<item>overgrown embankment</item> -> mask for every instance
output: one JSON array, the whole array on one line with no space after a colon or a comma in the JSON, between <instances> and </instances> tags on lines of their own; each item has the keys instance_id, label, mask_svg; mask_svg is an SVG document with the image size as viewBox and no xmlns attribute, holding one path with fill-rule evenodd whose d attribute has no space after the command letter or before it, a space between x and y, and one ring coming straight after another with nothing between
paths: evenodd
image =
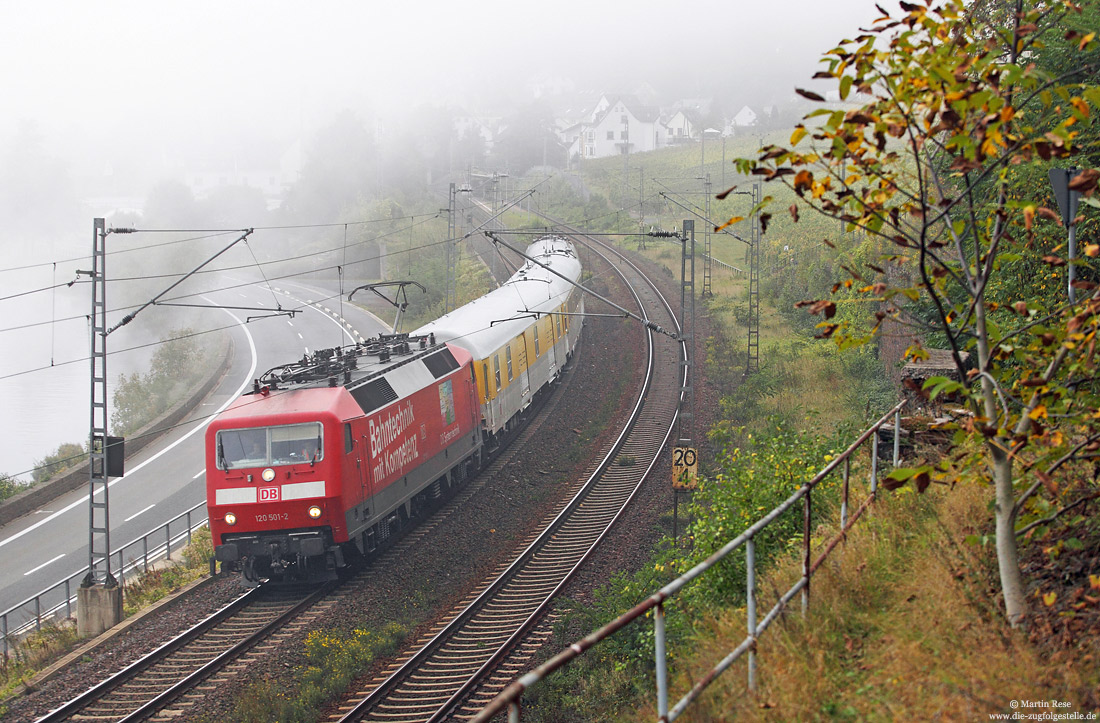
<instances>
[{"instance_id":1,"label":"overgrown embankment","mask_svg":"<svg viewBox=\"0 0 1100 723\"><path fill-rule=\"evenodd\" d=\"M756 695L746 695L746 664L735 664L685 719L690 721L771 720L989 720L992 714L1011 714L1022 701L1058 701L1064 708L1037 707L1028 712L1090 713L1100 709L1100 672L1095 632L1089 644L1054 659L1023 632L1007 629L997 600L996 571L990 554L966 539L982 530L987 513L987 491L977 486L959 486L952 490L937 488L921 497L906 489L881 497L870 517L855 528L841 554L833 556L814 579L809 613L805 620L794 610L762 637L759 649L759 685ZM744 610L732 607L696 623L693 658L672 684L681 691L705 673L705 666L719 660L745 635ZM761 590L768 590L774 579L797 580L799 561L789 556L765 579Z\"/></svg>"}]
</instances>

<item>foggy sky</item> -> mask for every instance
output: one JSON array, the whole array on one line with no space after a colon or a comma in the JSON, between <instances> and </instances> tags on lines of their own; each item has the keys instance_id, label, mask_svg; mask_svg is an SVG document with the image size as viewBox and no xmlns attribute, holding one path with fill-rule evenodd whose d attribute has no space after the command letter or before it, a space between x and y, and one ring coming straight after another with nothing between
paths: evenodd
<instances>
[{"instance_id":1,"label":"foggy sky","mask_svg":"<svg viewBox=\"0 0 1100 723\"><path fill-rule=\"evenodd\" d=\"M718 96L727 103L779 103L796 85L807 86L821 54L877 15L872 0L750 2L722 0L642 2L567 0L536 4L507 0L472 2L386 2L335 0L316 3L179 1L0 0L0 225L0 297L68 281L83 262L50 263L86 253L93 216L142 204L152 187L198 159L226 159L248 148L267 147L277 153L298 141L303 147L342 110L393 124L424 107L450 106L468 113L504 116L529 100L524 81L540 76L558 76L589 92L623 93L648 82L668 103L676 98ZM0 405L11 412L0 430L0 472L19 473L63 441L81 441L86 432L87 378L83 363L0 380ZM0 315L10 325L75 316L76 320L0 335L7 353L0 361L0 377L83 356L88 338L82 315L88 291L80 286L0 301ZM141 365L124 356L112 361L113 375ZM142 258L148 268L163 270L171 266L163 259Z\"/></svg>"},{"instance_id":2,"label":"foggy sky","mask_svg":"<svg viewBox=\"0 0 1100 723\"><path fill-rule=\"evenodd\" d=\"M371 109L383 115L424 102L466 102L518 96L523 79L543 72L571 77L579 87L620 92L646 79L660 90L678 85L685 97L710 93L717 87L774 88L777 95L813 74L820 53L875 15L872 0L761 2L706 0L685 3L566 0L540 4L501 0L474 2L174 2L5 2L0 30L0 93L5 111L0 116L0 139L8 138L20 122L31 121L62 156L78 158L93 144L109 146L115 154L153 153L178 144L199 143L246 134L296 134L310 131L339 108Z\"/></svg>"}]
</instances>

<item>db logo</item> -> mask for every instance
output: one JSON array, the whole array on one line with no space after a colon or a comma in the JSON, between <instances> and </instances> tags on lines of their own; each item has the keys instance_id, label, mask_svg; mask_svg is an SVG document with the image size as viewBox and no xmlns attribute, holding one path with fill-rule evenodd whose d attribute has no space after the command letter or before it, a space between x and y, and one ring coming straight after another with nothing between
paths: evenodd
<instances>
[{"instance_id":1,"label":"db logo","mask_svg":"<svg viewBox=\"0 0 1100 723\"><path fill-rule=\"evenodd\" d=\"M279 501L279 487L269 487L267 488L259 488L259 499L261 502L272 501Z\"/></svg>"}]
</instances>

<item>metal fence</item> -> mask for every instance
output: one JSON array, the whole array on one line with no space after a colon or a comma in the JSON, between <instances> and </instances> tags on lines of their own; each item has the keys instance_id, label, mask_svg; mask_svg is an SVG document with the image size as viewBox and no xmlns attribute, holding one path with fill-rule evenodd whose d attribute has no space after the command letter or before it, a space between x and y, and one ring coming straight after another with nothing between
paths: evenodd
<instances>
[{"instance_id":1,"label":"metal fence","mask_svg":"<svg viewBox=\"0 0 1100 723\"><path fill-rule=\"evenodd\" d=\"M658 723L673 721L720 675L737 660L747 654L748 689L755 691L757 669L756 650L758 638L779 616L794 597L800 593L803 616L808 608L811 577L876 498L879 472L879 430L893 417L893 466L899 465L900 414L905 402L901 402L868 428L842 453L828 463L818 474L763 517L704 561L613 621L562 651L542 665L513 682L473 719L472 723L486 723L496 714L507 709L510 723L519 723L522 697L527 689L603 640L652 611L654 620L655 656ZM721 560L741 547L745 547L746 565L746 610L747 634L740 644L700 680L670 710L669 703L664 603L692 581L703 575ZM803 504L802 575L763 618L758 621L755 567L755 537L800 500ZM840 468L842 476L841 507L841 530L825 547L816 560L811 561L811 518L813 489ZM867 498L854 513L849 514L849 483L852 456L868 442L871 448L870 490Z\"/></svg>"},{"instance_id":2,"label":"metal fence","mask_svg":"<svg viewBox=\"0 0 1100 723\"><path fill-rule=\"evenodd\" d=\"M160 558L171 560L173 550L178 550L190 544L193 532L207 524L206 503L202 502L187 510L154 530L134 539L111 552L112 564L120 585L124 585L126 576L145 571ZM86 567L61 581L43 590L0 614L0 634L4 659L8 659L9 653L19 639L30 632L40 630L44 622L56 617L73 618L77 590L88 571Z\"/></svg>"}]
</instances>

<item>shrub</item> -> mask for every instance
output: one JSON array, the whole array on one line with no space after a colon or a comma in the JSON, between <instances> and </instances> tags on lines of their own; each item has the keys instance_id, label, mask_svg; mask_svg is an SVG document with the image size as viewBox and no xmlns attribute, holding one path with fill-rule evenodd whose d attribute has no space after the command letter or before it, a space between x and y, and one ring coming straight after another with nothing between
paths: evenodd
<instances>
[{"instance_id":1,"label":"shrub","mask_svg":"<svg viewBox=\"0 0 1100 723\"><path fill-rule=\"evenodd\" d=\"M233 719L244 723L266 723L271 720L286 723L300 723L316 720L322 707L337 694L342 693L355 678L367 670L377 657L392 654L407 634L407 630L399 623L389 623L380 632L358 629L349 632L327 631L314 631L308 634L304 642L305 664L294 671L296 680L289 685L269 680L263 680L252 685L239 699Z\"/></svg>"}]
</instances>

